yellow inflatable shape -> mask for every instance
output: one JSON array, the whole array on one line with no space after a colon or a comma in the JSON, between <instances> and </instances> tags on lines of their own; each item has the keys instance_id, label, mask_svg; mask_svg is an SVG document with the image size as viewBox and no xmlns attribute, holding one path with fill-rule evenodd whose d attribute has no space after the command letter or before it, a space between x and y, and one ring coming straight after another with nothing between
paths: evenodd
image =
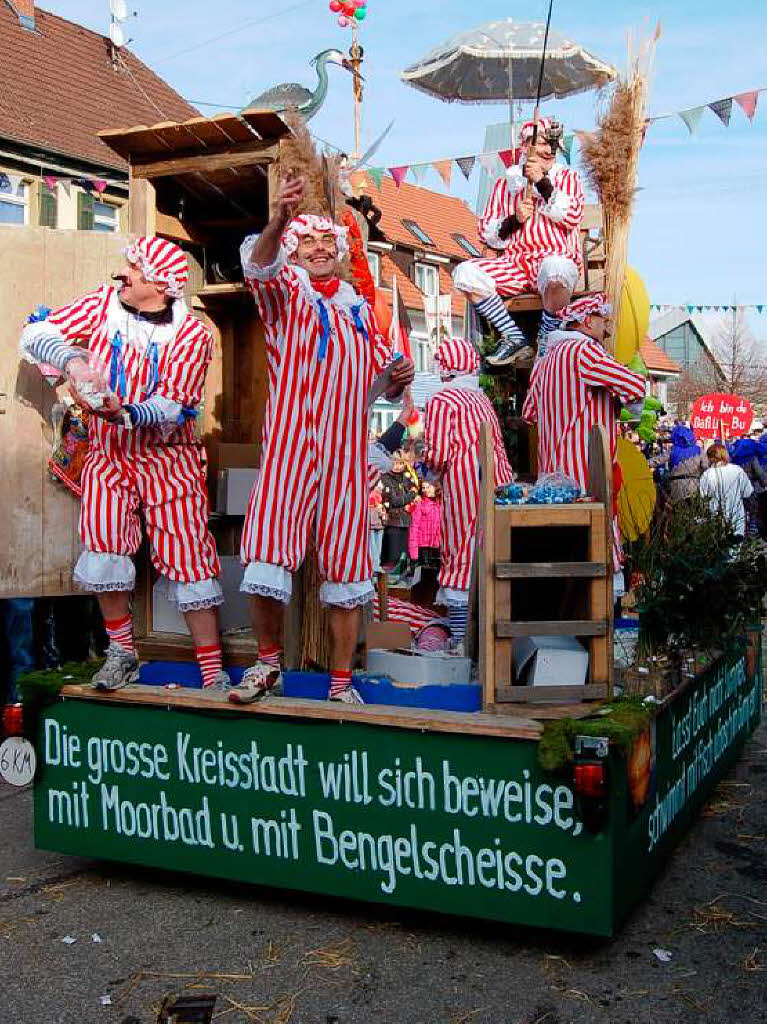
<instances>
[{"instance_id":1,"label":"yellow inflatable shape","mask_svg":"<svg viewBox=\"0 0 767 1024\"><path fill-rule=\"evenodd\" d=\"M616 358L622 365L628 365L639 349L647 334L650 316L650 300L643 280L633 268L627 267L625 275L616 330Z\"/></svg>"},{"instance_id":2,"label":"yellow inflatable shape","mask_svg":"<svg viewBox=\"0 0 767 1024\"><path fill-rule=\"evenodd\" d=\"M652 519L657 495L651 469L644 455L630 442L623 438L617 438L617 457L623 479L617 502L619 526L622 538L634 541L647 530Z\"/></svg>"}]
</instances>

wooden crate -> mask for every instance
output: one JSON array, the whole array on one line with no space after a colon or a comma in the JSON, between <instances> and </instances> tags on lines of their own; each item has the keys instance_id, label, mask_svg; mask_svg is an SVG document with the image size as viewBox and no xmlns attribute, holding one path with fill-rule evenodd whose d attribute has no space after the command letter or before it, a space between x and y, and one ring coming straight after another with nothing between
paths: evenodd
<instances>
[{"instance_id":1,"label":"wooden crate","mask_svg":"<svg viewBox=\"0 0 767 1024\"><path fill-rule=\"evenodd\" d=\"M606 699L612 689L612 509L607 439L600 427L591 434L591 475L593 495L603 500L579 504L548 506L496 506L491 441L488 428L483 428L481 443L482 487L478 545L480 561L479 642L484 705L488 708L498 704ZM589 652L588 682L582 686L529 686L515 684L511 649L516 638L530 635L575 636L586 641ZM559 597L561 613L567 600L575 609L575 615L552 617L552 605ZM547 609L545 615L531 617L531 603ZM529 592L520 598L518 590L523 581ZM537 549L529 540L537 533Z\"/></svg>"}]
</instances>

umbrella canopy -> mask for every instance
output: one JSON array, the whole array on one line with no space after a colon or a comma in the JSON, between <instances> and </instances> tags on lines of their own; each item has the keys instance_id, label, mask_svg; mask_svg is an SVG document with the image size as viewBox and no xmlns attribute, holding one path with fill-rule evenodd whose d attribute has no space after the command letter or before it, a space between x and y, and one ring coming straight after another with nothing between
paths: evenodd
<instances>
[{"instance_id":1,"label":"umbrella canopy","mask_svg":"<svg viewBox=\"0 0 767 1024\"><path fill-rule=\"evenodd\" d=\"M486 23L472 30L455 35L402 72L400 77L411 86L448 102L480 103L509 102L509 62L511 62L512 92L514 100L534 100L536 96L545 29L544 23L523 23L506 19ZM560 98L583 92L603 85L617 76L617 70L551 29L549 34L542 88L541 99Z\"/></svg>"}]
</instances>

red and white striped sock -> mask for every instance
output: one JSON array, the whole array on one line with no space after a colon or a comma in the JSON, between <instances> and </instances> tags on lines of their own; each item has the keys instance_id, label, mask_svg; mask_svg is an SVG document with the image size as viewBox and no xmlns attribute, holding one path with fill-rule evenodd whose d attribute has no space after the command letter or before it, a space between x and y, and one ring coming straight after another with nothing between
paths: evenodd
<instances>
[{"instance_id":1,"label":"red and white striped sock","mask_svg":"<svg viewBox=\"0 0 767 1024\"><path fill-rule=\"evenodd\" d=\"M195 652L196 658L202 675L203 687L210 687L215 681L215 677L222 669L222 653L220 644L196 647Z\"/></svg>"},{"instance_id":2,"label":"red and white striped sock","mask_svg":"<svg viewBox=\"0 0 767 1024\"><path fill-rule=\"evenodd\" d=\"M120 647L132 654L136 653L133 641L132 630L132 622L130 614L122 618L109 621L105 620L104 624L110 643Z\"/></svg>"},{"instance_id":3,"label":"red and white striped sock","mask_svg":"<svg viewBox=\"0 0 767 1024\"><path fill-rule=\"evenodd\" d=\"M258 660L267 664L279 670L281 661L282 651L281 647L277 645L271 646L264 646L259 644L258 651Z\"/></svg>"},{"instance_id":4,"label":"red and white striped sock","mask_svg":"<svg viewBox=\"0 0 767 1024\"><path fill-rule=\"evenodd\" d=\"M352 674L350 669L349 671L335 669L331 670L330 679L330 686L329 697L336 697L351 685Z\"/></svg>"}]
</instances>

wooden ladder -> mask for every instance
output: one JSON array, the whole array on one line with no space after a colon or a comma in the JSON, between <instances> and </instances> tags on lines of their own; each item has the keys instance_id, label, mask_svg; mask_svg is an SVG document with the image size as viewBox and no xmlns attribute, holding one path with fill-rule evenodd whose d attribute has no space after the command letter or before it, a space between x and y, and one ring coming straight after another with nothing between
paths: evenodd
<instances>
[{"instance_id":1,"label":"wooden ladder","mask_svg":"<svg viewBox=\"0 0 767 1024\"><path fill-rule=\"evenodd\" d=\"M483 425L480 440L481 479L480 508L477 539L479 596L479 665L485 709L502 703L565 702L606 699L612 694L613 660L612 472L607 435L602 427L592 428L589 464L592 502L561 505L496 506L492 440L489 425ZM538 636L571 636L584 639L589 651L588 681L585 685L531 686L515 684L512 651L515 638ZM512 607L512 583L522 580L562 580L562 594L567 590L586 607L582 618L551 618L531 620L525 617L525 607ZM523 561L514 557L526 547L525 531L538 527L537 540L541 544L541 529L552 531L550 547L568 546L573 526L586 531L586 559L565 561Z\"/></svg>"}]
</instances>

